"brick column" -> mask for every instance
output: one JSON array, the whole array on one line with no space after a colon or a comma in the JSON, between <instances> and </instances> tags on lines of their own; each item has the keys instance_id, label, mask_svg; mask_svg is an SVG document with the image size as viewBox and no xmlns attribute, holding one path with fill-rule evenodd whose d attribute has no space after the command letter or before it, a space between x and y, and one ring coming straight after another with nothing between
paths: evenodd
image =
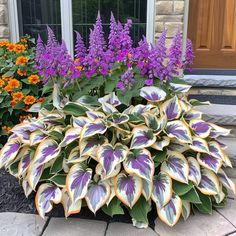
<instances>
[{"instance_id":1,"label":"brick column","mask_svg":"<svg viewBox=\"0 0 236 236\"><path fill-rule=\"evenodd\" d=\"M1 42L3 40L9 40L10 38L10 34L8 20L8 13L7 4L7 0L0 0L0 38Z\"/></svg>"},{"instance_id":2,"label":"brick column","mask_svg":"<svg viewBox=\"0 0 236 236\"><path fill-rule=\"evenodd\" d=\"M160 34L165 28L168 30L167 35L167 45L173 37L176 31L180 29L182 33L183 29L184 11L184 0L156 0L156 11L155 34L155 38L158 38Z\"/></svg>"}]
</instances>

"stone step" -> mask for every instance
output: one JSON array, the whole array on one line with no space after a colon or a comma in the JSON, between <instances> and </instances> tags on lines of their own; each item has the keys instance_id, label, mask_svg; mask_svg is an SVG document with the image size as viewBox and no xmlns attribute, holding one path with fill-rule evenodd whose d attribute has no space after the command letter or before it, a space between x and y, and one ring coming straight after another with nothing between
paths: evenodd
<instances>
[{"instance_id":1,"label":"stone step","mask_svg":"<svg viewBox=\"0 0 236 236\"><path fill-rule=\"evenodd\" d=\"M203 116L204 120L220 125L227 126L235 126L236 128L236 107L235 105L217 104L212 104L208 106L198 106L195 108L203 112L204 115Z\"/></svg>"}]
</instances>

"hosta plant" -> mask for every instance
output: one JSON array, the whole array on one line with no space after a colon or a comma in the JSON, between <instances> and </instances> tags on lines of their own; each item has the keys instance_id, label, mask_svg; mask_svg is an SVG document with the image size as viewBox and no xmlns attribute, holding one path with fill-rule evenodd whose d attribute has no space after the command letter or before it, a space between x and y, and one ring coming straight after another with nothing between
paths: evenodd
<instances>
[{"instance_id":1,"label":"hosta plant","mask_svg":"<svg viewBox=\"0 0 236 236\"><path fill-rule=\"evenodd\" d=\"M0 167L4 167L13 175L18 178L23 187L26 197L33 191L37 192L35 202L39 214L44 218L46 213L52 210L54 204L62 203L66 217L79 213L82 207L88 207L95 215L97 211L102 211L111 216L118 214L124 214L124 207L128 210L136 227L147 227L148 223L147 213L151 210L151 206L155 206L158 217L169 226L175 225L181 216L186 220L195 209L203 213L211 214L213 207L221 207L225 202L228 189L236 193L236 186L227 176L222 168L231 167L231 163L224 151L225 145L216 139L220 136L230 134L228 130L211 123L205 122L202 118L202 113L195 108L196 101L188 101L184 95L191 87L183 84L171 83L171 96L164 87L147 86L140 90L141 104L126 106L121 103L114 92L98 99L87 95L81 97L75 102L68 102L60 109L55 108L49 112L45 108L39 111L39 116L16 126L12 129L12 134L0 154Z\"/></svg>"}]
</instances>

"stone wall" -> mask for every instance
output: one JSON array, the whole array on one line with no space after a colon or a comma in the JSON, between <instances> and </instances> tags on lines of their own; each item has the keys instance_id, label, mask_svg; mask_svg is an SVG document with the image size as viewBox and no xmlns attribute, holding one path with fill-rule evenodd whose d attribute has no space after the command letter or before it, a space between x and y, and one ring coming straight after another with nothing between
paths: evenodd
<instances>
[{"instance_id":1,"label":"stone wall","mask_svg":"<svg viewBox=\"0 0 236 236\"><path fill-rule=\"evenodd\" d=\"M183 29L184 11L184 0L156 0L156 6L155 33L155 37L158 38L158 37L163 30L164 28L168 29L167 35L168 41L167 39L167 43L171 41L169 40L174 36L175 32L179 29L180 29L182 33Z\"/></svg>"},{"instance_id":2,"label":"stone wall","mask_svg":"<svg viewBox=\"0 0 236 236\"><path fill-rule=\"evenodd\" d=\"M7 4L7 0L0 0L0 38L1 42L3 40L9 40L10 36L8 20L8 15Z\"/></svg>"}]
</instances>

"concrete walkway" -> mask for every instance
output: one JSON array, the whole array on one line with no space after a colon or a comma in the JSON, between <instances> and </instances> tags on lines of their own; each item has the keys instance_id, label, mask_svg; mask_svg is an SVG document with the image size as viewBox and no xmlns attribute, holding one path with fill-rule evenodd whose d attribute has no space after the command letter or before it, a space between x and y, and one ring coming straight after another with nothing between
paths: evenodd
<instances>
[{"instance_id":1,"label":"concrete walkway","mask_svg":"<svg viewBox=\"0 0 236 236\"><path fill-rule=\"evenodd\" d=\"M226 236L236 236L236 199L230 196L228 200L228 203L226 208L218 210L214 210L212 216L198 214L194 215L191 215L187 222L180 221L174 228L170 228L158 220L156 220L154 230L150 228L146 229L140 229L134 228L131 224L119 223L109 223L101 221L88 220L72 218L67 219L61 218L49 218L42 220L39 216L35 215L16 213L0 213L0 235L3 236L106 236L152 236L156 235L165 236Z\"/></svg>"}]
</instances>

